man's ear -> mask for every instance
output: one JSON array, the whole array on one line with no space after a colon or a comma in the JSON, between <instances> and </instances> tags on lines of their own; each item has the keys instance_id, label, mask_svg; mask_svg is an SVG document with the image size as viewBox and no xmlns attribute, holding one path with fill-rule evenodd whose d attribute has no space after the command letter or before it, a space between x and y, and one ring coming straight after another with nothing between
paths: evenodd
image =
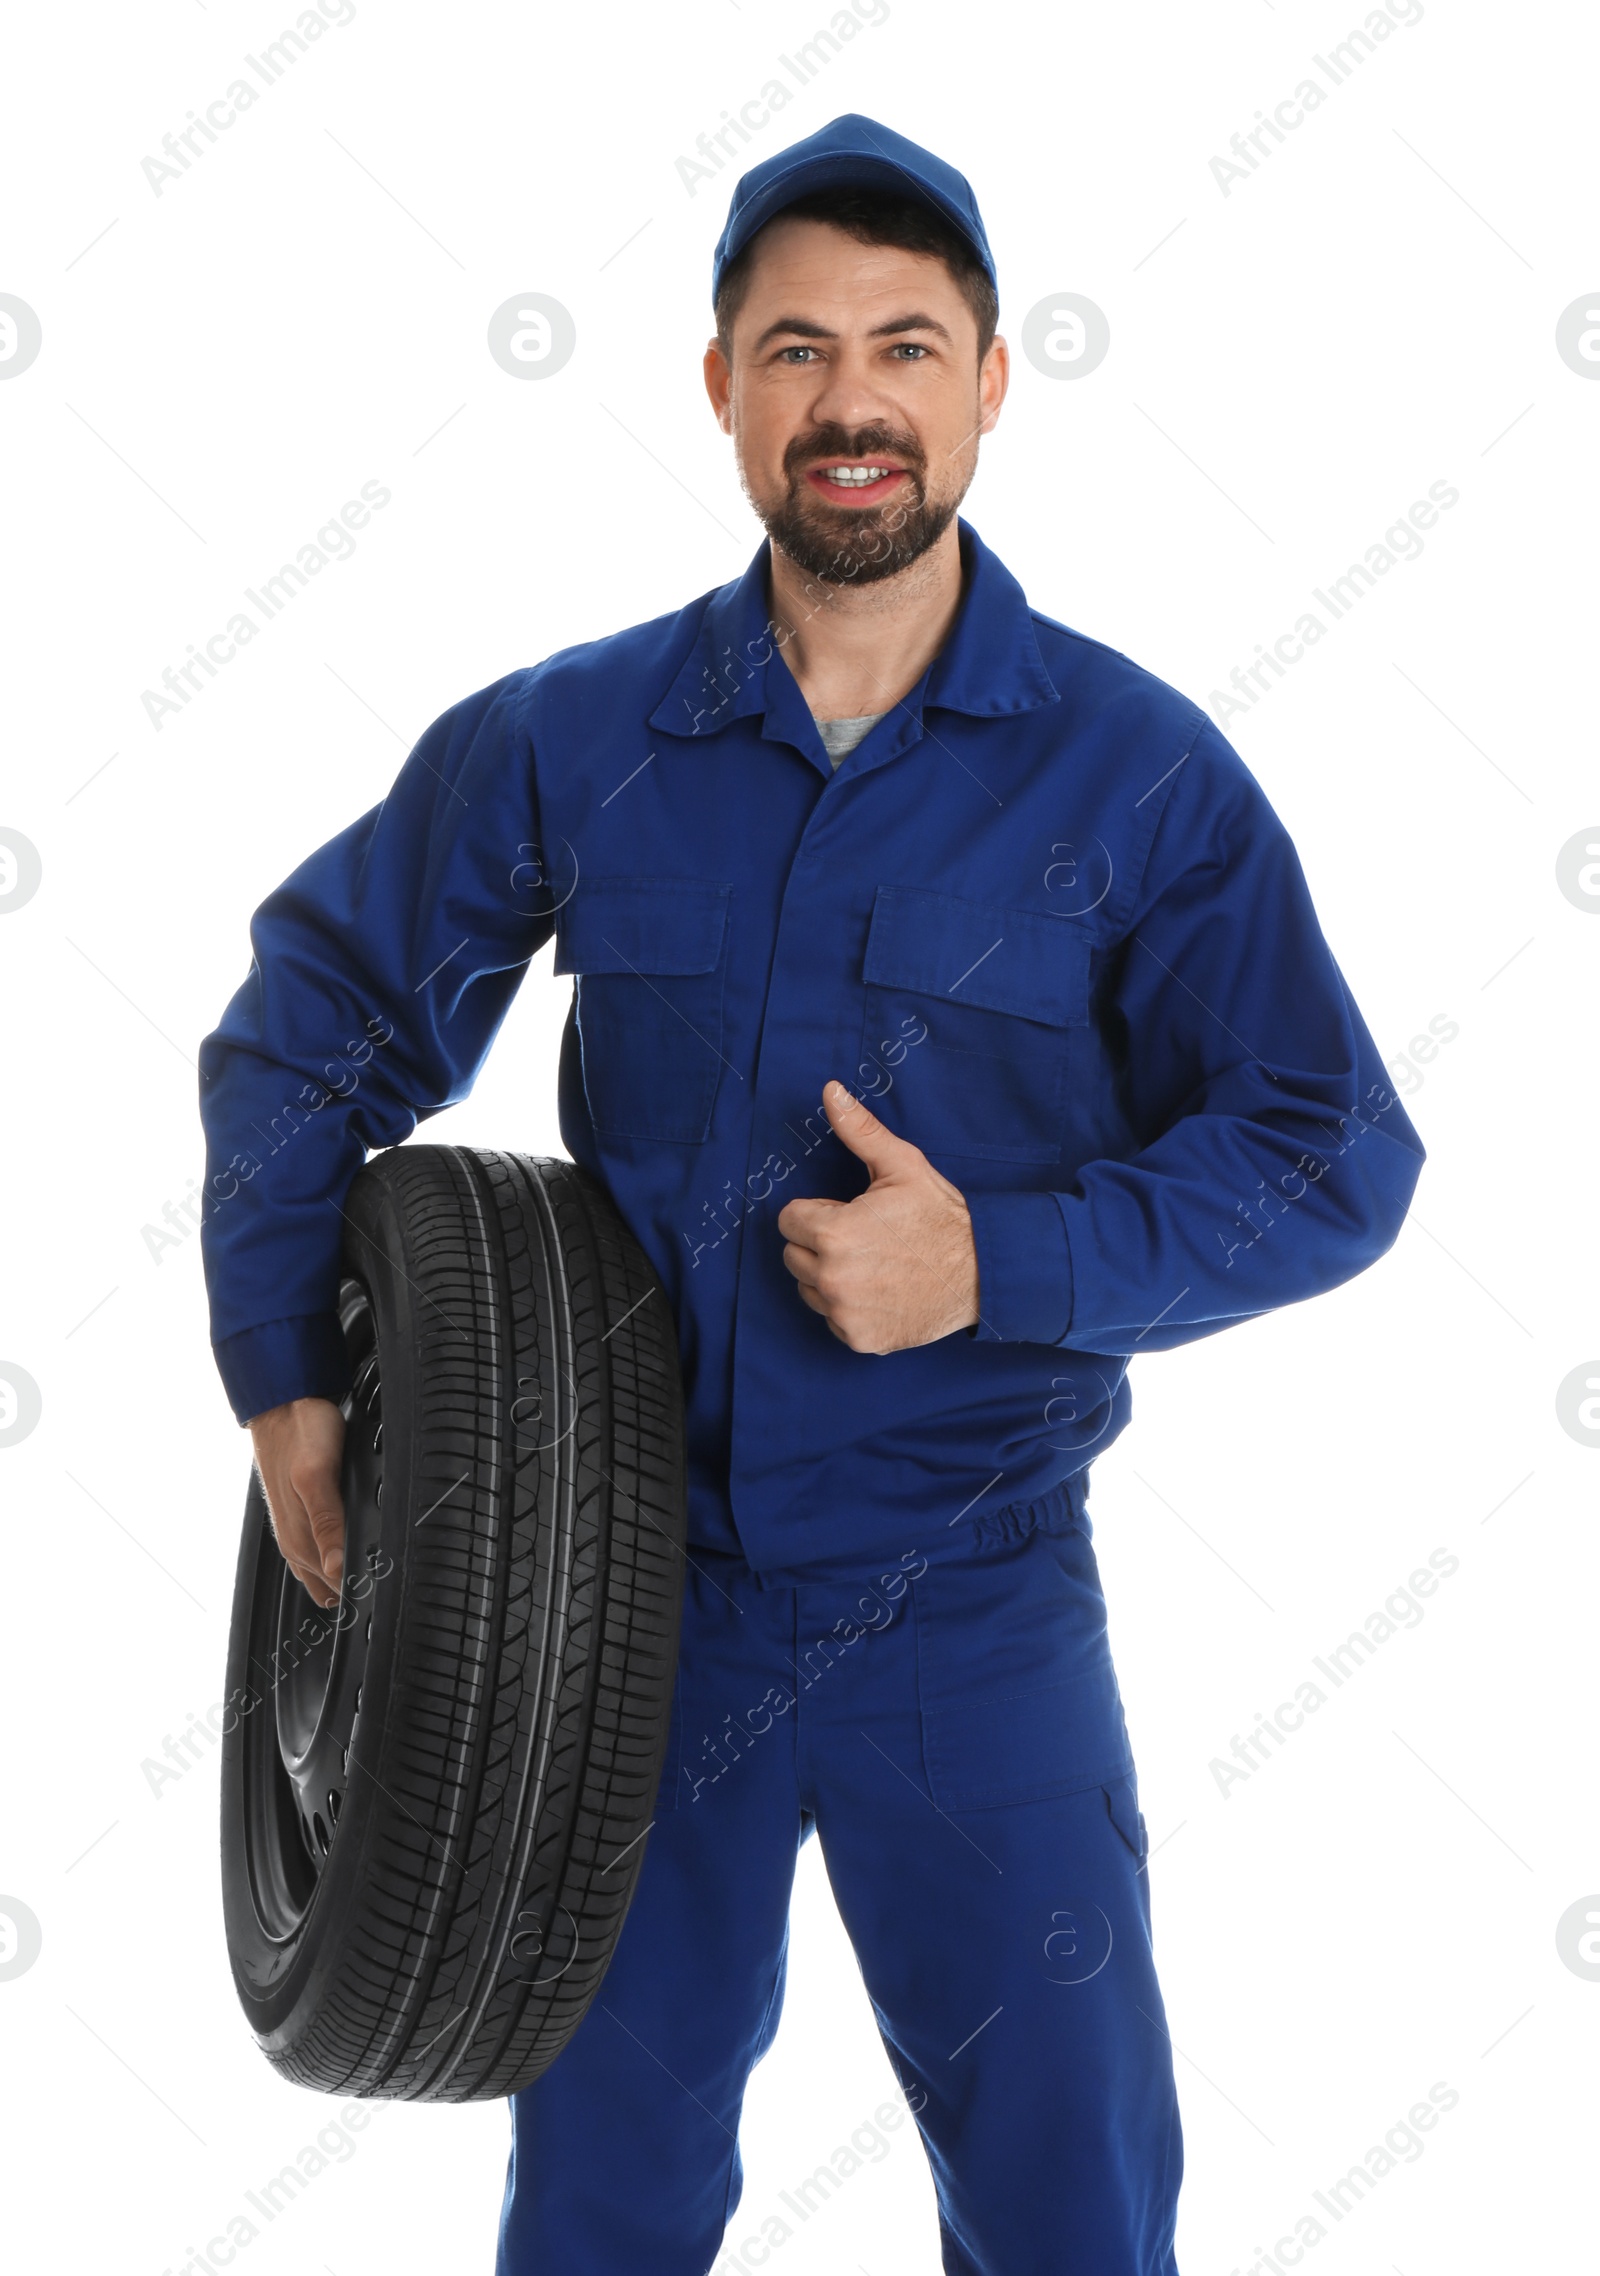
<instances>
[{"instance_id":1,"label":"man's ear","mask_svg":"<svg viewBox=\"0 0 1600 2276\"><path fill-rule=\"evenodd\" d=\"M725 434L732 433L731 396L731 370L718 338L714 335L707 345L703 361L703 372L706 389L719 425Z\"/></svg>"},{"instance_id":2,"label":"man's ear","mask_svg":"<svg viewBox=\"0 0 1600 2276\"><path fill-rule=\"evenodd\" d=\"M991 343L980 368L979 377L980 405L984 415L978 430L980 435L990 433L995 426L1009 386L1010 368L1009 348L1004 338L997 334Z\"/></svg>"}]
</instances>

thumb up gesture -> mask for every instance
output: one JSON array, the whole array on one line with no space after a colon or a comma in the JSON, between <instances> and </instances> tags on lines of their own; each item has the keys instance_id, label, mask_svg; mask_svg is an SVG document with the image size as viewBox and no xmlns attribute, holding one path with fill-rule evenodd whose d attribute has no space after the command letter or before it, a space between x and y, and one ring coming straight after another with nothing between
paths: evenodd
<instances>
[{"instance_id":1,"label":"thumb up gesture","mask_svg":"<svg viewBox=\"0 0 1600 2276\"><path fill-rule=\"evenodd\" d=\"M867 1165L872 1182L852 1201L791 1198L776 1220L786 1244L783 1259L805 1303L825 1318L833 1334L855 1351L882 1354L931 1342L975 1323L979 1316L978 1267L969 1213L961 1192L937 1171L918 1148L890 1132L836 1079L824 1086L823 1106L834 1133Z\"/></svg>"}]
</instances>

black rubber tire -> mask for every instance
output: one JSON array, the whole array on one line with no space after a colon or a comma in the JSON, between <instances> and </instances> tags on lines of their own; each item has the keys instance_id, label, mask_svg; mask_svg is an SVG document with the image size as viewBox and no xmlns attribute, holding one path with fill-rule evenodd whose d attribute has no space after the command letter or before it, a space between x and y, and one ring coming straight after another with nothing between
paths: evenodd
<instances>
[{"instance_id":1,"label":"black rubber tire","mask_svg":"<svg viewBox=\"0 0 1600 2276\"><path fill-rule=\"evenodd\" d=\"M236 1580L223 1733L222 1856L225 1927L235 1986L259 2045L280 2075L324 2093L463 2102L510 2095L540 2075L579 2025L611 1958L639 1873L665 1746L677 1657L685 1548L683 1408L673 1319L656 1274L602 1187L574 1164L477 1149L409 1144L373 1157L347 1197L341 1311L356 1378L345 1408L346 1562L339 1608L322 1613L282 1562L253 1469Z\"/></svg>"}]
</instances>

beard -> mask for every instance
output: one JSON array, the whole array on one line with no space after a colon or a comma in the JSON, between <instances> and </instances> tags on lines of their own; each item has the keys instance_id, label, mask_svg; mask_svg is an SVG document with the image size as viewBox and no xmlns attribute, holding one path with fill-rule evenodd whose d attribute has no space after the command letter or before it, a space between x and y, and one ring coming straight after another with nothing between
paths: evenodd
<instances>
[{"instance_id":1,"label":"beard","mask_svg":"<svg viewBox=\"0 0 1600 2276\"><path fill-rule=\"evenodd\" d=\"M947 494L930 496L924 455L914 437L878 425L854 431L825 426L792 439L784 457L785 491L779 499L760 498L745 481L746 495L771 540L805 575L827 584L860 586L895 576L923 556L947 530L965 494L967 480ZM901 464L905 478L893 501L874 507L841 507L819 496L805 480L805 469L845 461L873 460L878 456Z\"/></svg>"}]
</instances>

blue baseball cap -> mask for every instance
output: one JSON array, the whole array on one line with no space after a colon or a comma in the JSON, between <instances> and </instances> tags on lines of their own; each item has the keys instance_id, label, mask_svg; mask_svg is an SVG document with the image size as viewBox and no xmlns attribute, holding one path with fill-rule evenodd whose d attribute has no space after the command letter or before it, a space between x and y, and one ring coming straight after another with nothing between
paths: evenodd
<instances>
[{"instance_id":1,"label":"blue baseball cap","mask_svg":"<svg viewBox=\"0 0 1600 2276\"><path fill-rule=\"evenodd\" d=\"M993 257L973 191L964 176L934 154L860 113L837 117L808 138L779 151L743 175L735 187L725 227L713 254L712 294L714 302L726 266L764 224L797 199L822 188L843 186L881 188L917 198L936 209L969 243L992 284L998 289Z\"/></svg>"}]
</instances>

